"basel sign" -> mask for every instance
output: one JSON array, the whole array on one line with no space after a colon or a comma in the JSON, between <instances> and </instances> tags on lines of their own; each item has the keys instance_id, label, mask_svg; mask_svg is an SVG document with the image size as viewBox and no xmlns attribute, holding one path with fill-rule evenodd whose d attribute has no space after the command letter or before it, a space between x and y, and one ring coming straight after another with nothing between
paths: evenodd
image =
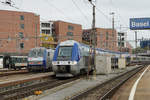
<instances>
[{"instance_id":1,"label":"basel sign","mask_svg":"<svg viewBox=\"0 0 150 100\"><path fill-rule=\"evenodd\" d=\"M130 29L133 30L139 30L150 29L150 18L130 18Z\"/></svg>"}]
</instances>

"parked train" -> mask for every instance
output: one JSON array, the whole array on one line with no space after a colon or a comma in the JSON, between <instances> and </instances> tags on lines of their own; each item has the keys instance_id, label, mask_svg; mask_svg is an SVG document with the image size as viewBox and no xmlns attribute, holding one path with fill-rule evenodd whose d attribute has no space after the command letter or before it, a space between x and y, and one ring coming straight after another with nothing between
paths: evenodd
<instances>
[{"instance_id":1,"label":"parked train","mask_svg":"<svg viewBox=\"0 0 150 100\"><path fill-rule=\"evenodd\" d=\"M93 58L92 56L90 61L89 58L89 46L87 45L82 44L77 42L73 40L68 40L63 42L62 42L57 46L55 51L54 54L52 63L53 65L52 67L54 72L57 78L58 77L71 77L84 73L88 73L86 72L94 70L92 68L94 67L90 66L92 67L88 69L88 66L90 62L92 66L93 64ZM99 48L96 49L96 54L97 54L105 56L107 55L111 56L111 62L112 68L117 68L118 66L118 60L120 57L121 54L125 59L126 61L126 65L128 65L136 61L137 62L150 62L150 57L137 57L135 60L135 57L127 53L121 53L120 55L120 52L113 52L108 50L104 50Z\"/></svg>"},{"instance_id":2,"label":"parked train","mask_svg":"<svg viewBox=\"0 0 150 100\"><path fill-rule=\"evenodd\" d=\"M87 47L84 46L77 42L72 40L68 40L68 41L61 42L56 48L55 52L54 53L53 61L52 62L53 66L53 70L56 75L56 77L71 77L84 73L88 72L89 71L87 70L92 71L92 68L89 68L88 70L88 63L93 63L91 62L93 61L89 62L89 53L87 49L86 51Z\"/></svg>"},{"instance_id":3,"label":"parked train","mask_svg":"<svg viewBox=\"0 0 150 100\"><path fill-rule=\"evenodd\" d=\"M137 64L150 64L150 57L141 56L137 56L136 58L136 56L132 56L131 59L130 63Z\"/></svg>"},{"instance_id":4,"label":"parked train","mask_svg":"<svg viewBox=\"0 0 150 100\"><path fill-rule=\"evenodd\" d=\"M28 67L27 66L27 56L13 56L5 55L1 55L0 58L0 68L5 68L12 69L16 69L14 70L19 69L20 71L20 69Z\"/></svg>"},{"instance_id":5,"label":"parked train","mask_svg":"<svg viewBox=\"0 0 150 100\"><path fill-rule=\"evenodd\" d=\"M27 66L28 71L35 71L39 70L44 71L51 71L52 69L52 61L54 50L50 49L47 49L43 47L38 47L31 49L28 55L28 68Z\"/></svg>"}]
</instances>

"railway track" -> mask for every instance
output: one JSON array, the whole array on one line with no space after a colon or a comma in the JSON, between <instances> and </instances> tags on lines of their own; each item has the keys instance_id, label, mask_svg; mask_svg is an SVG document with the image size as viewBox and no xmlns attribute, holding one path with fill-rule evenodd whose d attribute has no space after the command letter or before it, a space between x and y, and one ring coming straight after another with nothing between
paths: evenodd
<instances>
[{"instance_id":1,"label":"railway track","mask_svg":"<svg viewBox=\"0 0 150 100\"><path fill-rule=\"evenodd\" d=\"M0 73L0 77L5 76L13 75L20 74L24 74L29 72L25 69L21 70L9 70L11 71L7 70L3 70L3 72L1 69Z\"/></svg>"},{"instance_id":2,"label":"railway track","mask_svg":"<svg viewBox=\"0 0 150 100\"><path fill-rule=\"evenodd\" d=\"M88 90L81 93L77 95L70 98L70 100L110 100L110 99L117 89L130 78L138 72L142 70L144 67L145 66L141 66L139 67L134 69L128 72L124 73L119 76L115 77L114 78L109 80L109 81L103 83L91 89L88 89Z\"/></svg>"},{"instance_id":3,"label":"railway track","mask_svg":"<svg viewBox=\"0 0 150 100\"><path fill-rule=\"evenodd\" d=\"M47 80L42 82L39 82L35 84L26 86L11 90L3 92L0 93L0 97L1 97L5 100L16 100L32 95L34 95L34 92L37 91L42 91L56 87L69 82L79 79L81 77L83 76L81 76L79 77L66 79L64 80L57 79L53 77L51 77Z\"/></svg>"}]
</instances>

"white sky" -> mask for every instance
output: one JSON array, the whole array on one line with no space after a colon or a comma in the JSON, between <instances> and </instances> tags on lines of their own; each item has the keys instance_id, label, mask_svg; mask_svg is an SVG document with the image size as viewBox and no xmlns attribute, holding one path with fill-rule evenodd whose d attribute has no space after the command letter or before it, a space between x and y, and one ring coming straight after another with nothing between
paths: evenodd
<instances>
[{"instance_id":1,"label":"white sky","mask_svg":"<svg viewBox=\"0 0 150 100\"><path fill-rule=\"evenodd\" d=\"M74 23L81 24L83 28L90 28L92 23L92 7L88 0L12 0L15 4L15 6L26 11L31 11L35 13L39 14L42 20L61 20ZM105 28L111 28L112 26L111 21L112 17L110 14L111 11L115 12L115 27L119 32L120 30L120 25L122 26L121 30L125 32L127 32L127 40L134 40L134 31L132 31L128 28L126 27L129 27L129 18L149 17L150 17L150 8L149 3L150 5L150 0L96 0L95 4L97 9L96 12L96 27ZM143 31L139 30L138 33L138 39L142 38L142 37L146 38L150 38L149 30ZM131 43L134 47L134 42L132 42ZM1 1L6 1L4 0L0 0Z\"/></svg>"}]
</instances>

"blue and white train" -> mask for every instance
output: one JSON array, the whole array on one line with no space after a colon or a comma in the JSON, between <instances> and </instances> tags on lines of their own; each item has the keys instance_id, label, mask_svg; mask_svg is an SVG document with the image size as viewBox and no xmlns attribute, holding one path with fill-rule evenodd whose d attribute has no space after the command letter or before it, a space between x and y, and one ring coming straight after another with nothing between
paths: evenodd
<instances>
[{"instance_id":1,"label":"blue and white train","mask_svg":"<svg viewBox=\"0 0 150 100\"><path fill-rule=\"evenodd\" d=\"M92 56L90 61L89 58L89 46L75 41L73 40L68 40L63 42L62 42L57 46L55 51L54 54L52 62L52 67L54 72L57 78L58 77L72 77L81 74L89 72L87 71L92 71L93 66L89 67L88 68L89 62L92 66L94 61L92 58L93 58ZM133 62L135 60L130 58L134 58L133 55L131 55L128 53L114 52L109 50L99 49L101 48L96 48L96 55L107 56L111 56L111 67L113 68L117 68L118 66L118 58L120 57L120 53L126 60L126 63L127 65ZM138 61L144 62L142 61L146 59L146 62L150 62L150 58L142 57L137 57L143 59L137 59L136 63Z\"/></svg>"},{"instance_id":2,"label":"blue and white train","mask_svg":"<svg viewBox=\"0 0 150 100\"><path fill-rule=\"evenodd\" d=\"M53 66L53 70L56 75L56 77L72 77L88 71L89 53L87 49L86 51L86 47L81 45L81 44L75 41L71 40L67 40L67 41L62 42L57 46L55 51L54 54L53 60L52 62ZM90 70L92 70L91 67Z\"/></svg>"},{"instance_id":3,"label":"blue and white train","mask_svg":"<svg viewBox=\"0 0 150 100\"><path fill-rule=\"evenodd\" d=\"M31 49L28 55L28 68L27 66L28 71L38 71L36 70L48 71L46 70L51 71L52 69L52 61L54 50L50 49L47 49L43 47L37 47L32 49Z\"/></svg>"}]
</instances>

